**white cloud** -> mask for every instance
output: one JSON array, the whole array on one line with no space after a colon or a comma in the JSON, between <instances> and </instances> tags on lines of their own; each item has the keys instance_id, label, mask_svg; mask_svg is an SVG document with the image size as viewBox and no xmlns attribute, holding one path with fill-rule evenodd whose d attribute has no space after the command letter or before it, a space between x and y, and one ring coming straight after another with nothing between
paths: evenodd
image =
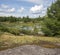
<instances>
[{"instance_id":1,"label":"white cloud","mask_svg":"<svg viewBox=\"0 0 60 55\"><path fill-rule=\"evenodd\" d=\"M42 0L16 0L19 1L26 1L34 3L39 4L44 1Z\"/></svg>"},{"instance_id":2,"label":"white cloud","mask_svg":"<svg viewBox=\"0 0 60 55\"><path fill-rule=\"evenodd\" d=\"M1 4L0 7L0 12L6 13L7 11L7 13L10 12L14 12L15 10L15 8L11 8L7 5L5 4Z\"/></svg>"},{"instance_id":3,"label":"white cloud","mask_svg":"<svg viewBox=\"0 0 60 55\"><path fill-rule=\"evenodd\" d=\"M23 8L25 7L20 7L22 8L18 9L18 12L22 13L25 9Z\"/></svg>"},{"instance_id":4,"label":"white cloud","mask_svg":"<svg viewBox=\"0 0 60 55\"><path fill-rule=\"evenodd\" d=\"M0 8L0 12L5 13L11 13L16 11L15 8L11 8L5 9Z\"/></svg>"},{"instance_id":5,"label":"white cloud","mask_svg":"<svg viewBox=\"0 0 60 55\"><path fill-rule=\"evenodd\" d=\"M1 7L4 8L8 8L8 5L4 4L1 4Z\"/></svg>"},{"instance_id":6,"label":"white cloud","mask_svg":"<svg viewBox=\"0 0 60 55\"><path fill-rule=\"evenodd\" d=\"M4 10L0 9L0 13L1 12Z\"/></svg>"},{"instance_id":7,"label":"white cloud","mask_svg":"<svg viewBox=\"0 0 60 55\"><path fill-rule=\"evenodd\" d=\"M35 5L35 6L30 8L30 12L35 13L40 13L42 11L43 7L43 5Z\"/></svg>"},{"instance_id":8,"label":"white cloud","mask_svg":"<svg viewBox=\"0 0 60 55\"><path fill-rule=\"evenodd\" d=\"M40 1L42 0L27 0L31 2L35 2L35 3Z\"/></svg>"},{"instance_id":9,"label":"white cloud","mask_svg":"<svg viewBox=\"0 0 60 55\"><path fill-rule=\"evenodd\" d=\"M34 3L39 4L43 3L43 0L23 0L26 1Z\"/></svg>"},{"instance_id":10,"label":"white cloud","mask_svg":"<svg viewBox=\"0 0 60 55\"><path fill-rule=\"evenodd\" d=\"M38 0L29 0L27 1L33 2L40 1Z\"/></svg>"},{"instance_id":11,"label":"white cloud","mask_svg":"<svg viewBox=\"0 0 60 55\"><path fill-rule=\"evenodd\" d=\"M11 8L7 5L5 4L1 4L0 7L0 12L6 12L4 13L8 12L6 13L10 12L14 12L15 10L15 8Z\"/></svg>"},{"instance_id":12,"label":"white cloud","mask_svg":"<svg viewBox=\"0 0 60 55\"><path fill-rule=\"evenodd\" d=\"M15 8L11 8L6 11L8 12L15 12Z\"/></svg>"},{"instance_id":13,"label":"white cloud","mask_svg":"<svg viewBox=\"0 0 60 55\"><path fill-rule=\"evenodd\" d=\"M35 14L32 16L36 17L40 16Z\"/></svg>"}]
</instances>

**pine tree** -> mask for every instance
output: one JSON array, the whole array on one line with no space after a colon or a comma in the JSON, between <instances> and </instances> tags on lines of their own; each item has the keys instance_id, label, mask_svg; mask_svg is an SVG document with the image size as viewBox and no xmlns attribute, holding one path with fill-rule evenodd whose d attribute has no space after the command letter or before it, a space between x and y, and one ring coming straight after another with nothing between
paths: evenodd
<instances>
[{"instance_id":1,"label":"pine tree","mask_svg":"<svg viewBox=\"0 0 60 55\"><path fill-rule=\"evenodd\" d=\"M45 18L44 21L44 28L43 26L42 30L45 34L46 35L53 36L60 35L60 0L58 0L54 3L52 3L52 4L47 10L47 16L49 16Z\"/></svg>"}]
</instances>

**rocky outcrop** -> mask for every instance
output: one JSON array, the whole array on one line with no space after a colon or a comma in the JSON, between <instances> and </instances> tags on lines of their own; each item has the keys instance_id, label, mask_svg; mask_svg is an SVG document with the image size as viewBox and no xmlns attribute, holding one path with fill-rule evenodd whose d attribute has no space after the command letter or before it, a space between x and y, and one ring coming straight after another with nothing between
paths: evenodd
<instances>
[{"instance_id":1,"label":"rocky outcrop","mask_svg":"<svg viewBox=\"0 0 60 55\"><path fill-rule=\"evenodd\" d=\"M25 46L20 46L12 49L8 49L3 51L0 51L0 55L60 55L60 49L55 48L55 49L46 48L35 45L23 45Z\"/></svg>"}]
</instances>

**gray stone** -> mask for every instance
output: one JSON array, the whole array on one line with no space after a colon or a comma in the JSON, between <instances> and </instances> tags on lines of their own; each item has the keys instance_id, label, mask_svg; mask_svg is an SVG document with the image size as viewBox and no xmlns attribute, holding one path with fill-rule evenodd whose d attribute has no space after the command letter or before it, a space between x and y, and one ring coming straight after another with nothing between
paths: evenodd
<instances>
[{"instance_id":1,"label":"gray stone","mask_svg":"<svg viewBox=\"0 0 60 55\"><path fill-rule=\"evenodd\" d=\"M51 49L42 47L35 45L23 45L25 46L20 46L12 49L8 49L3 51L0 51L0 55L60 55L60 49L54 48L56 49Z\"/></svg>"}]
</instances>

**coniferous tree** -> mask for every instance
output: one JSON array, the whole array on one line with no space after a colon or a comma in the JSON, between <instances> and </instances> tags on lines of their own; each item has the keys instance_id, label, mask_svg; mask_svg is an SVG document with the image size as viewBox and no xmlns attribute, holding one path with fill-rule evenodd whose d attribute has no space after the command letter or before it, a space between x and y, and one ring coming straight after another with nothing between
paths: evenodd
<instances>
[{"instance_id":1,"label":"coniferous tree","mask_svg":"<svg viewBox=\"0 0 60 55\"><path fill-rule=\"evenodd\" d=\"M42 30L45 34L46 35L53 36L60 35L60 0L58 0L50 6L47 10L47 14L48 18L47 16L44 20L44 25L42 29Z\"/></svg>"}]
</instances>

